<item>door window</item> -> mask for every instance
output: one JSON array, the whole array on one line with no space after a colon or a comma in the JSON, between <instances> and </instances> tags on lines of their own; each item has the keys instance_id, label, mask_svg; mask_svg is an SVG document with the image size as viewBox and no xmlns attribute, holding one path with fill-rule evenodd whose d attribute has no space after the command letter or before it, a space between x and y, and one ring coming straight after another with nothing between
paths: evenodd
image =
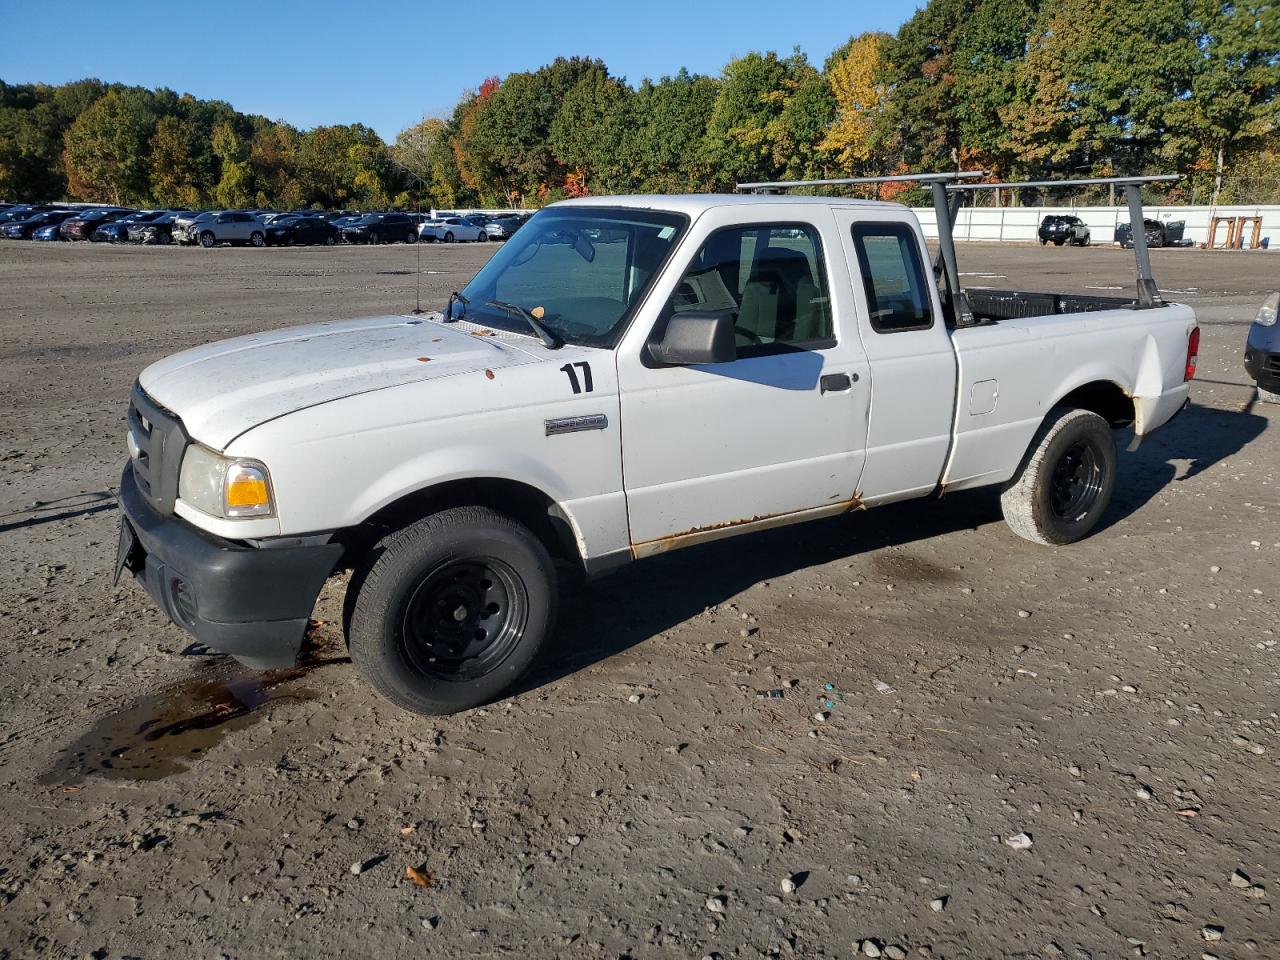
<instances>
[{"instance_id":1,"label":"door window","mask_svg":"<svg viewBox=\"0 0 1280 960\"><path fill-rule=\"evenodd\" d=\"M835 345L829 293L820 240L815 229L806 224L724 228L711 235L696 256L668 302L668 313L729 310L736 312L735 329L739 357L750 357L796 349L815 349Z\"/></svg>"},{"instance_id":2,"label":"door window","mask_svg":"<svg viewBox=\"0 0 1280 960\"><path fill-rule=\"evenodd\" d=\"M933 324L932 308L919 248L914 232L905 224L877 223L855 223L852 227L852 235L869 310L872 328L880 333L927 329Z\"/></svg>"}]
</instances>

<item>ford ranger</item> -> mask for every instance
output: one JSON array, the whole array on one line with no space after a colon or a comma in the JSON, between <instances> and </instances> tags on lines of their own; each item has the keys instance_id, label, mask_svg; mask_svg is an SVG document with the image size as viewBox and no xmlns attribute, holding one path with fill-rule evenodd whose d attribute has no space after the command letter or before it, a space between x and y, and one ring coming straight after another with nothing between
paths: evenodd
<instances>
[{"instance_id":1,"label":"ford ranger","mask_svg":"<svg viewBox=\"0 0 1280 960\"><path fill-rule=\"evenodd\" d=\"M1113 430L1127 425L1141 439L1186 405L1199 334L1191 308L1161 301L1140 267L1138 297L1130 299L960 289L947 218L953 184L943 175L928 184L939 198L942 256L935 270L920 223L909 208L891 203L786 195L620 196L572 200L542 209L439 312L320 322L201 346L156 362L140 373L128 412L129 461L121 479L122 524L116 572L130 571L171 619L209 646L262 669L293 664L322 584L337 571L351 569L344 622L352 662L380 693L408 710L441 714L500 697L529 668L554 627L558 573L570 567L589 577L666 551L791 523L979 486L996 490L1013 533L1040 544L1071 544L1095 529L1111 497L1118 464Z\"/></svg>"}]
</instances>

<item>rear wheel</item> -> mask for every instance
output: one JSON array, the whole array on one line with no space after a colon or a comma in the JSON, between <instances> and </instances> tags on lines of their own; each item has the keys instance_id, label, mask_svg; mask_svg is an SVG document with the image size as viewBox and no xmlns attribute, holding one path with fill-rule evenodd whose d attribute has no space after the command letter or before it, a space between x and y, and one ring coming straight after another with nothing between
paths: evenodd
<instances>
[{"instance_id":1,"label":"rear wheel","mask_svg":"<svg viewBox=\"0 0 1280 960\"><path fill-rule=\"evenodd\" d=\"M454 235L451 231L447 231L444 235L443 242L448 243L454 242Z\"/></svg>"},{"instance_id":2,"label":"rear wheel","mask_svg":"<svg viewBox=\"0 0 1280 960\"><path fill-rule=\"evenodd\" d=\"M261 247L265 245L265 237L263 233L259 231L254 231L251 235L249 239L250 244L255 247Z\"/></svg>"},{"instance_id":3,"label":"rear wheel","mask_svg":"<svg viewBox=\"0 0 1280 960\"><path fill-rule=\"evenodd\" d=\"M353 578L354 601L349 600L348 640L353 663L384 697L405 709L424 714L450 713L485 704L506 692L531 666L553 626L556 597L555 570L546 548L526 527L488 508L466 507L447 510L428 517L383 540Z\"/></svg>"},{"instance_id":4,"label":"rear wheel","mask_svg":"<svg viewBox=\"0 0 1280 960\"><path fill-rule=\"evenodd\" d=\"M326 235L323 243L327 246L333 246L336 242L336 238L332 235Z\"/></svg>"},{"instance_id":5,"label":"rear wheel","mask_svg":"<svg viewBox=\"0 0 1280 960\"><path fill-rule=\"evenodd\" d=\"M1052 411L1038 432L1018 473L1001 494L1002 512L1007 523L1016 534L1033 542L1050 545L1073 543L1087 536L1097 524L1110 503L1116 478L1117 458L1110 426L1101 416L1089 410L1058 408Z\"/></svg>"},{"instance_id":6,"label":"rear wheel","mask_svg":"<svg viewBox=\"0 0 1280 960\"><path fill-rule=\"evenodd\" d=\"M417 237L416 231L411 230L407 235L405 241L406 243L411 244L416 243L418 238Z\"/></svg>"},{"instance_id":7,"label":"rear wheel","mask_svg":"<svg viewBox=\"0 0 1280 960\"><path fill-rule=\"evenodd\" d=\"M368 241L370 245L378 245L380 241L379 235L375 232L371 232L369 236L369 241Z\"/></svg>"},{"instance_id":8,"label":"rear wheel","mask_svg":"<svg viewBox=\"0 0 1280 960\"><path fill-rule=\"evenodd\" d=\"M486 232L482 231L477 235L477 241L482 243L487 242L489 238Z\"/></svg>"}]
</instances>

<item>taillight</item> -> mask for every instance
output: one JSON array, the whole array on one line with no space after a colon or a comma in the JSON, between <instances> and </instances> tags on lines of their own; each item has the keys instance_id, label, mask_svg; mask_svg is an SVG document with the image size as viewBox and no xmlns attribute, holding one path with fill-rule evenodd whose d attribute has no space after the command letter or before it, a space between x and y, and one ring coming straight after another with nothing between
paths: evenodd
<instances>
[{"instance_id":1,"label":"taillight","mask_svg":"<svg viewBox=\"0 0 1280 960\"><path fill-rule=\"evenodd\" d=\"M1193 328L1188 337L1184 382L1192 380L1196 373L1200 340L1200 331L1198 326Z\"/></svg>"}]
</instances>

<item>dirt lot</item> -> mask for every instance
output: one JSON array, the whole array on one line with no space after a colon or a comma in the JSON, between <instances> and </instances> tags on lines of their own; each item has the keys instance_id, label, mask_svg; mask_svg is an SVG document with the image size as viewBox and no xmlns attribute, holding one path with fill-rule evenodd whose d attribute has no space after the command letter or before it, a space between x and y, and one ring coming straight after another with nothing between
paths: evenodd
<instances>
[{"instance_id":1,"label":"dirt lot","mask_svg":"<svg viewBox=\"0 0 1280 960\"><path fill-rule=\"evenodd\" d=\"M988 492L890 508L663 556L567 596L556 655L513 700L432 722L378 701L341 656L339 581L324 591L310 669L260 679L192 648L131 583L110 584L118 518L110 495L125 456L123 419L130 385L142 366L179 348L264 327L413 307L414 248L213 250L0 244L0 782L0 957L536 956L540 957L866 956L1280 958L1280 730L1276 635L1280 522L1279 408L1256 404L1240 363L1246 327L1265 290L1280 283L1280 256L1155 250L1156 278L1199 309L1205 338L1193 409L1123 462L1119 491L1105 530L1072 549L1041 549L1012 536ZM971 284L1069 290L1130 287L1132 257L1117 250L968 245L960 257ZM488 247L423 248L423 299L436 306L492 252ZM421 868L425 887L406 880L406 865ZM1024 832L1034 844L1017 850L1006 840Z\"/></svg>"}]
</instances>

